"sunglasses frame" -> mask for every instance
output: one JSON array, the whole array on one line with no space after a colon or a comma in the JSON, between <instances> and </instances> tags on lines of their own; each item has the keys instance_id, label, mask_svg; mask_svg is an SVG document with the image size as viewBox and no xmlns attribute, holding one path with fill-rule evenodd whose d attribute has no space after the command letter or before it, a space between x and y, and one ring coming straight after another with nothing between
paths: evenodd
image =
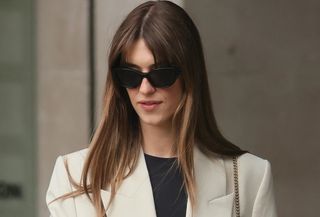
<instances>
[{"instance_id":1,"label":"sunglasses frame","mask_svg":"<svg viewBox=\"0 0 320 217\"><path fill-rule=\"evenodd\" d=\"M170 66L160 67L153 69L152 68L149 72L145 72L145 73L138 70L137 69L126 66L122 66L118 67L113 67L112 70L114 77L116 77L120 85L126 88L135 88L141 85L143 78L147 78L147 79L151 84L153 87L160 88L164 88L172 86L174 82L178 79L178 77L181 73L181 71L179 67L175 66ZM158 71L163 70L165 69L169 69L174 71L174 74L175 78L172 84L164 86L155 85L151 78L149 77L153 75L152 74L157 72ZM120 79L117 75L116 70L121 70L123 69L128 70L133 72L140 76L141 80L139 84L133 87L132 86L124 85L121 83Z\"/></svg>"}]
</instances>

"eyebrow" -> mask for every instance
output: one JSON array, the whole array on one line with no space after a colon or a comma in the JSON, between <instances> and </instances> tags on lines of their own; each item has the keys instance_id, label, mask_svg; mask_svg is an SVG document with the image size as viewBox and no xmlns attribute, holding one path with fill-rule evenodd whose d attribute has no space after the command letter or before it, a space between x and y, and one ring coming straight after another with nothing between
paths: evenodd
<instances>
[{"instance_id":1,"label":"eyebrow","mask_svg":"<svg viewBox=\"0 0 320 217\"><path fill-rule=\"evenodd\" d=\"M127 62L125 62L125 64L126 66L135 67L139 69L141 69L141 67L133 63ZM150 64L148 68L156 66L154 65L156 64L151 64L151 66Z\"/></svg>"}]
</instances>

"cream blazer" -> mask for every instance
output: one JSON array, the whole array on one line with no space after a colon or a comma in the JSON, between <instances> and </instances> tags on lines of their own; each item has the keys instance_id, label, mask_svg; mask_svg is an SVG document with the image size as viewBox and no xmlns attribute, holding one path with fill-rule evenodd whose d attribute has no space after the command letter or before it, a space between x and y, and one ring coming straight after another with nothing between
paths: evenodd
<instances>
[{"instance_id":1,"label":"cream blazer","mask_svg":"<svg viewBox=\"0 0 320 217\"><path fill-rule=\"evenodd\" d=\"M198 197L198 205L194 212L194 217L230 217L235 216L234 207L234 198L232 170L232 159L226 159L219 155L208 157L204 154L195 145L194 152L194 156L195 174ZM241 217L277 217L276 206L273 188L273 180L269 161L248 153L238 157L239 185ZM73 198L62 200L58 200L50 204L48 203L59 196L74 190L68 178L64 163L64 159L68 159L69 170L74 180L79 181L81 176L82 167L89 149L84 149L64 156L59 156L56 161L50 183L47 191L46 200L51 217L95 217L96 215L94 208L87 196L83 195ZM142 148L141 149L138 164L136 170L126 179L125 179L117 192L114 200L107 212L107 217L156 217L156 213L155 208L152 189ZM108 203L110 195L109 189L101 189L101 198L105 208ZM191 205L188 198L187 204L186 217L191 217Z\"/></svg>"}]
</instances>

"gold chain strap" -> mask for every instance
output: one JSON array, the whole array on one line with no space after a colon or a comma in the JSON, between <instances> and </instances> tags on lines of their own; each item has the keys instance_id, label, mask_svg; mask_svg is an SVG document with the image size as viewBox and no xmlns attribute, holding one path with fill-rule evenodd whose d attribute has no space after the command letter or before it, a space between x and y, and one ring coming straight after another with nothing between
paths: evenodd
<instances>
[{"instance_id":1,"label":"gold chain strap","mask_svg":"<svg viewBox=\"0 0 320 217\"><path fill-rule=\"evenodd\" d=\"M239 190L238 173L238 167L237 156L234 156L233 159L233 168L234 184L235 200L235 209L236 217L240 217L240 205Z\"/></svg>"}]
</instances>

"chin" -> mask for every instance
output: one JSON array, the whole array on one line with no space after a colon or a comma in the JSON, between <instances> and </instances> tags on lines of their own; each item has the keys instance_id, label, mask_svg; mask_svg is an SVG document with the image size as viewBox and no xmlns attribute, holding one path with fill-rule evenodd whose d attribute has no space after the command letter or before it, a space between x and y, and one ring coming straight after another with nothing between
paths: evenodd
<instances>
[{"instance_id":1,"label":"chin","mask_svg":"<svg viewBox=\"0 0 320 217\"><path fill-rule=\"evenodd\" d=\"M140 122L147 125L158 126L162 125L166 122L165 121L156 117L140 117Z\"/></svg>"},{"instance_id":2,"label":"chin","mask_svg":"<svg viewBox=\"0 0 320 217\"><path fill-rule=\"evenodd\" d=\"M156 126L161 124L162 123L158 120L152 119L142 119L144 118L140 119L140 121L144 124Z\"/></svg>"}]
</instances>

